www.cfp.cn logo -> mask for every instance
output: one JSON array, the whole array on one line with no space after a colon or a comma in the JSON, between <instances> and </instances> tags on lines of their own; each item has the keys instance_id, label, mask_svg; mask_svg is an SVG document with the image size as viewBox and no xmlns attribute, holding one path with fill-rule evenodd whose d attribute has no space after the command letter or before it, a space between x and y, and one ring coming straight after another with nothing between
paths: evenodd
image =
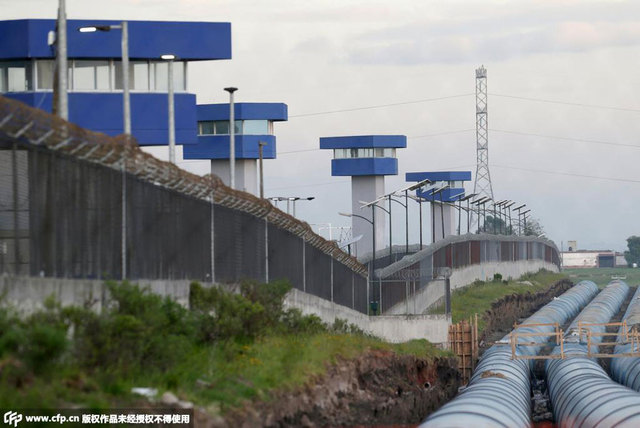
<instances>
[{"instance_id":1,"label":"www.cfp.cn logo","mask_svg":"<svg viewBox=\"0 0 640 428\"><path fill-rule=\"evenodd\" d=\"M22 421L23 417L23 415L16 412L11 411L4 413L4 423L10 425L14 425L12 426L17 427L18 423Z\"/></svg>"}]
</instances>

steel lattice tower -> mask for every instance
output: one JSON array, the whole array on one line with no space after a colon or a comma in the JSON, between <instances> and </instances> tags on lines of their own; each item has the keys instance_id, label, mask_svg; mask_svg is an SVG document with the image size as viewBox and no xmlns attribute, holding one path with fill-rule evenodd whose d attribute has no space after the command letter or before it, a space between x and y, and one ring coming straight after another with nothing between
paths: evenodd
<instances>
[{"instance_id":1,"label":"steel lattice tower","mask_svg":"<svg viewBox=\"0 0 640 428\"><path fill-rule=\"evenodd\" d=\"M483 196L489 197L493 200L493 192L489 169L488 134L487 87L487 73L485 68L482 66L476 70L476 128L477 150L477 165L474 189L474 193L478 194L478 197Z\"/></svg>"}]
</instances>

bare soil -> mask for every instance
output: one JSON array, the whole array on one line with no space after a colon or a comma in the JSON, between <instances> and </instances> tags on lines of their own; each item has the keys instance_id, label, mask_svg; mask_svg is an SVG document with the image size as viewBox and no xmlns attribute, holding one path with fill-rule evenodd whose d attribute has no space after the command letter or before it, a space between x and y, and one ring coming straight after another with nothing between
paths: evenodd
<instances>
[{"instance_id":1,"label":"bare soil","mask_svg":"<svg viewBox=\"0 0 640 428\"><path fill-rule=\"evenodd\" d=\"M355 359L339 361L330 367L325 375L296 390L275 393L268 402L260 401L252 402L237 410L227 412L223 418L211 419L202 414L195 415L197 426L226 427L309 427L340 426L413 426L423 421L427 415L449 400L457 393L460 381L456 358L437 358L426 360L407 355L399 355L386 351L372 350Z\"/></svg>"}]
</instances>

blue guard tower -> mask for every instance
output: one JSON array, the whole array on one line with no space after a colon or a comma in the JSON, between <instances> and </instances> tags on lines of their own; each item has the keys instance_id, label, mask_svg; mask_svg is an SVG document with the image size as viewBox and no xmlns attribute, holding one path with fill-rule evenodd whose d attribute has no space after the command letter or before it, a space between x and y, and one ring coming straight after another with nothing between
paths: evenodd
<instances>
[{"instance_id":1,"label":"blue guard tower","mask_svg":"<svg viewBox=\"0 0 640 428\"><path fill-rule=\"evenodd\" d=\"M332 176L351 176L352 196L352 214L364 217L368 220L352 216L352 233L354 238L362 235L362 239L356 243L356 254L361 255L372 251L372 209L361 209L362 202L371 202L385 194L384 175L398 175L398 161L396 157L396 149L407 147L406 136L400 135L367 135L359 136L325 137L320 139L320 149L333 149L334 155L332 162ZM376 211L374 229L377 242L381 249L385 242L385 212L381 209Z\"/></svg>"},{"instance_id":2,"label":"blue guard tower","mask_svg":"<svg viewBox=\"0 0 640 428\"><path fill-rule=\"evenodd\" d=\"M256 195L258 187L258 175L257 162L261 144L264 159L276 159L276 138L274 134L274 122L288 120L288 108L286 104L280 103L234 103L234 114L235 154L236 158L235 171L235 181L236 189L245 191ZM183 155L184 159L211 159L211 173L217 175L228 185L230 181L230 109L228 104L217 104L197 105L198 138L195 145L184 146Z\"/></svg>"},{"instance_id":3,"label":"blue guard tower","mask_svg":"<svg viewBox=\"0 0 640 428\"><path fill-rule=\"evenodd\" d=\"M141 145L168 145L168 64L161 55L174 55L173 78L174 85L176 144L196 144L196 96L187 92L187 64L191 61L231 59L231 27L229 23L128 21L129 76L132 134ZM68 80L68 95L69 120L77 125L112 136L123 133L123 99L121 30L99 31L88 33L78 31L84 27L107 27L121 24L121 21L89 20L67 20ZM0 21L0 91L3 95L50 112L52 108L55 62L55 51L48 43L48 33L55 30L56 20L27 19L23 20Z\"/></svg>"},{"instance_id":4,"label":"blue guard tower","mask_svg":"<svg viewBox=\"0 0 640 428\"><path fill-rule=\"evenodd\" d=\"M433 183L432 189L426 191L421 189L416 190L416 196L420 197L430 202L432 225L431 223L432 237L432 243L451 235L456 234L456 209L451 205L441 203L452 203L459 200L465 196L464 182L471 180L471 171L439 171L437 172L414 172L406 173L406 181L411 182L418 182L427 179ZM436 190L449 186L439 192Z\"/></svg>"}]
</instances>

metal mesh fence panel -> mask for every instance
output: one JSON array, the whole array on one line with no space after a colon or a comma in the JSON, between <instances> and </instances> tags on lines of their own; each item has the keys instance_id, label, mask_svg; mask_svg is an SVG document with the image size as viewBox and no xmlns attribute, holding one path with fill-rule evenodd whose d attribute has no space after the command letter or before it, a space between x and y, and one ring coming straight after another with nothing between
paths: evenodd
<instances>
[{"instance_id":1,"label":"metal mesh fence panel","mask_svg":"<svg viewBox=\"0 0 640 428\"><path fill-rule=\"evenodd\" d=\"M40 150L30 150L29 155L29 197L31 201L30 220L30 262L32 275L77 278L121 278L121 235L114 231L121 231L121 201L120 192L114 190L121 186L121 176L115 171Z\"/></svg>"},{"instance_id":2,"label":"metal mesh fence panel","mask_svg":"<svg viewBox=\"0 0 640 428\"><path fill-rule=\"evenodd\" d=\"M269 273L270 279L288 279L294 288L305 291L305 285L303 277L304 265L304 257L308 257L307 252L309 245L303 243L301 238L291 233L269 224Z\"/></svg>"},{"instance_id":3,"label":"metal mesh fence panel","mask_svg":"<svg viewBox=\"0 0 640 428\"><path fill-rule=\"evenodd\" d=\"M275 208L268 201L229 188L217 177L210 175L199 177L159 160L140 150L132 139L125 136L113 138L86 130L23 104L0 96L0 272L74 278L195 279L236 282L246 278L261 280L277 277L287 278L297 287L329 300L333 293L340 301L367 313L367 269L355 259L313 232L310 226ZM267 270L267 248L270 256Z\"/></svg>"},{"instance_id":4,"label":"metal mesh fence panel","mask_svg":"<svg viewBox=\"0 0 640 428\"><path fill-rule=\"evenodd\" d=\"M368 286L368 279L354 273L352 276L352 280L354 284L354 300L355 304L354 309L363 313L368 313L368 298L367 300L368 292L367 294Z\"/></svg>"},{"instance_id":5,"label":"metal mesh fence panel","mask_svg":"<svg viewBox=\"0 0 640 428\"><path fill-rule=\"evenodd\" d=\"M28 272L29 264L29 228L28 224L29 218L28 179L27 175L28 167L28 159L26 150L20 150L10 144L7 149L3 147L0 151L0 194L0 272L4 271L16 274L24 274Z\"/></svg>"},{"instance_id":6,"label":"metal mesh fence panel","mask_svg":"<svg viewBox=\"0 0 640 428\"><path fill-rule=\"evenodd\" d=\"M332 296L331 283L331 258L317 249L311 246L307 246L305 253L306 290L307 292L325 299L330 300Z\"/></svg>"},{"instance_id":7,"label":"metal mesh fence panel","mask_svg":"<svg viewBox=\"0 0 640 428\"><path fill-rule=\"evenodd\" d=\"M352 271L342 264L338 262L334 261L333 264L333 299L335 303L352 308L354 307L354 302L355 298L354 293L354 284L352 280Z\"/></svg>"}]
</instances>

